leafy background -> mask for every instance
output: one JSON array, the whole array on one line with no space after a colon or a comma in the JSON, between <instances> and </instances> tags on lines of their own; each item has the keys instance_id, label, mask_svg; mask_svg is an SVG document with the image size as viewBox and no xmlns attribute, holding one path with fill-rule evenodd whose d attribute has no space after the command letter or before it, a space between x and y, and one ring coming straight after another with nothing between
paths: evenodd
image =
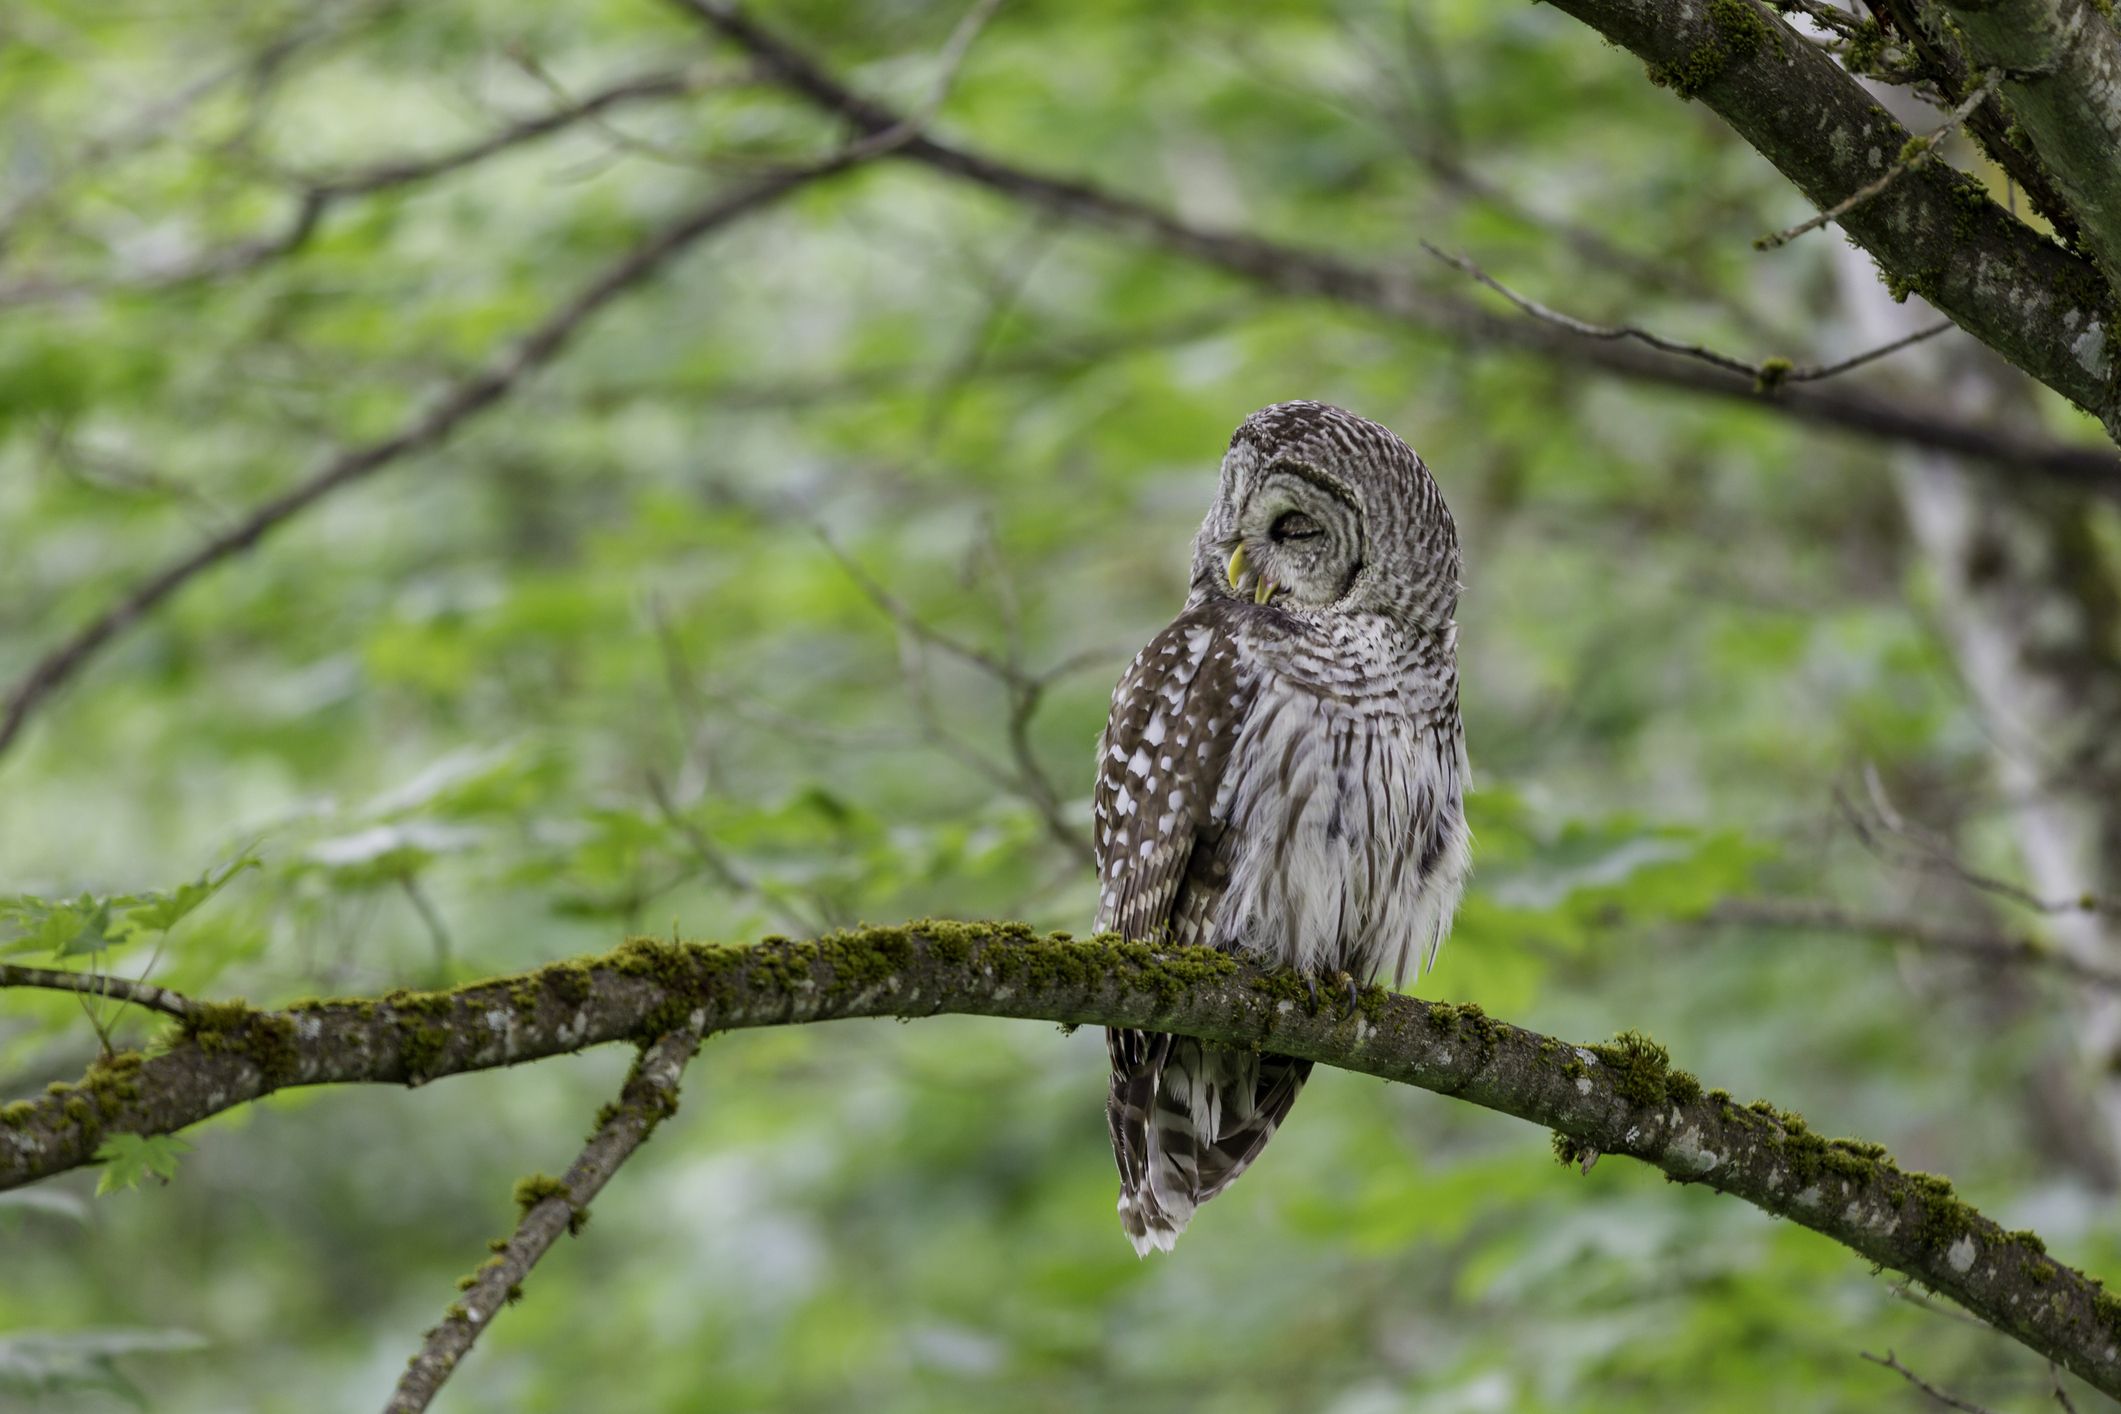
<instances>
[{"instance_id":1,"label":"leafy background","mask_svg":"<svg viewBox=\"0 0 2121 1414\"><path fill-rule=\"evenodd\" d=\"M1977 917L1991 904L1866 852L1835 804L1867 771L1986 866L2009 869L1989 752L1874 444L1804 433L1770 413L1590 380L1564 365L1476 353L1324 303L1296 302L889 164L821 187L712 239L448 446L320 506L153 617L52 706L0 772L0 937L206 993L265 1001L463 978L603 948L634 930L724 940L929 914L1085 926L1090 875L1014 781L1004 685L893 621L864 575L928 628L1055 676L1026 745L1079 822L1110 681L1182 599L1188 542L1230 427L1254 406L1299 395L1345 403L1406 433L1438 472L1468 545L1462 638L1478 871L1455 937L1421 991L1583 1039L1640 1027L1707 1080L1879 1141L2090 1270L2121 1270L2117 1213L2036 1117L2071 1052L2068 987L1850 937L1714 925L1717 901L1758 891ZM1581 1176L1554 1165L1542 1132L1447 1100L1338 1073L1318 1077L1280 1145L1163 1260L1137 1263L1113 1222L1097 1036L958 1019L821 1026L712 1039L668 1124L487 1337L444 1401L459 1410L1008 1409L1427 1410L1870 1409L1921 1398L1857 1352L1885 1350L1972 1399L2039 1408L2049 1377L2023 1350L1920 1306L1826 1240L1616 1160ZM0 667L12 672L129 581L347 441L378 435L701 191L831 135L650 0L335 6L17 0L0 19L0 273L42 272L86 289L0 314ZM1017 0L974 46L940 122L982 145L1236 226L1400 263L1421 234L1588 318L1632 317L1765 356L1853 352L1825 270L1830 232L1766 257L1749 240L1806 212L1766 164L1553 11L1462 0L1251 6ZM103 1196L92 1172L0 1199L0 1390L36 1409L368 1409L511 1212L512 1179L563 1165L627 1061L611 1051L417 1090L286 1094L114 1163ZM288 213L283 177L443 150L618 77L680 63L712 81L425 183L343 204L300 253L218 280L134 290L107 278L273 231ZM955 8L804 0L770 12L872 92L917 101ZM11 1095L78 1073L97 1041L73 998L10 995L0 1014L0 1063ZM152 102L233 65L135 151L82 160ZM1592 227L1652 273L1639 280L1581 260L1555 226ZM181 920L152 910L184 881L226 885ZM1437 150L1477 171L1488 199L1438 174ZM294 31L302 45L263 72L244 59Z\"/></svg>"}]
</instances>

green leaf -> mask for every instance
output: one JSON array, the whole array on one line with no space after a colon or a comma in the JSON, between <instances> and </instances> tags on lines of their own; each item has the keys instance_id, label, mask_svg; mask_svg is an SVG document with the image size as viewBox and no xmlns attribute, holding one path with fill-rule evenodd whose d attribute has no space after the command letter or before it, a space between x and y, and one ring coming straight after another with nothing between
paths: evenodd
<instances>
[{"instance_id":1,"label":"green leaf","mask_svg":"<svg viewBox=\"0 0 2121 1414\"><path fill-rule=\"evenodd\" d=\"M192 1147L177 1136L143 1136L132 1134L114 1134L107 1139L94 1156L105 1165L95 1190L98 1196L135 1188L147 1177L152 1176L165 1183L173 1180L179 1157Z\"/></svg>"},{"instance_id":2,"label":"green leaf","mask_svg":"<svg viewBox=\"0 0 2121 1414\"><path fill-rule=\"evenodd\" d=\"M100 950L110 945L109 926L112 899L85 893L73 900L56 902L30 895L17 895L0 902L0 955L45 953L55 956L76 955Z\"/></svg>"},{"instance_id":3,"label":"green leaf","mask_svg":"<svg viewBox=\"0 0 2121 1414\"><path fill-rule=\"evenodd\" d=\"M167 932L188 915L213 897L241 872L260 865L260 860L253 854L246 853L217 871L209 869L194 881L182 884L172 890L154 892L142 896L124 912L115 932L123 941L148 932Z\"/></svg>"}]
</instances>

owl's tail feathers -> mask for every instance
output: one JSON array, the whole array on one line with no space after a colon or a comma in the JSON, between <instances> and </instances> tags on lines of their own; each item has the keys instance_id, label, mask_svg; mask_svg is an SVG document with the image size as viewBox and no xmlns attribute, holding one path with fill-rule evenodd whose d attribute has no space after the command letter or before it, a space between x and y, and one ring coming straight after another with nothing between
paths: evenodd
<instances>
[{"instance_id":1,"label":"owl's tail feathers","mask_svg":"<svg viewBox=\"0 0 2121 1414\"><path fill-rule=\"evenodd\" d=\"M1107 1039L1113 1062L1108 1118L1121 1184L1118 1206L1122 1226L1139 1255L1172 1249L1196 1208L1221 1192L1254 1160L1287 1113L1311 1071L1311 1062L1204 1045L1191 1039L1136 1031L1110 1030Z\"/></svg>"}]
</instances>

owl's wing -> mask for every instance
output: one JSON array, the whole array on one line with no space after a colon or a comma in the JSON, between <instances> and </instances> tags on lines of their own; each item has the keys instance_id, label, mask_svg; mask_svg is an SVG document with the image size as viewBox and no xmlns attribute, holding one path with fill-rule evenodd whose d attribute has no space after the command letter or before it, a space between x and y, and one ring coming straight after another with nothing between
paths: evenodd
<instances>
[{"instance_id":1,"label":"owl's wing","mask_svg":"<svg viewBox=\"0 0 2121 1414\"><path fill-rule=\"evenodd\" d=\"M1212 942L1216 907L1229 879L1219 807L1226 764L1237 739L1245 698L1233 645L1207 605L1184 614L1143 648L1117 685L1101 742L1094 825L1100 887L1097 927L1137 941L1186 945ZM1121 1183L1121 1219L1138 1250L1167 1245L1191 1211L1165 1212L1175 1193L1189 1194L1198 1184L1197 1126L1171 1110L1172 1096L1159 1093L1175 1044L1193 1057L1199 1046L1158 1033L1116 1027L1107 1031L1112 1073L1107 1116Z\"/></svg>"},{"instance_id":2,"label":"owl's wing","mask_svg":"<svg viewBox=\"0 0 2121 1414\"><path fill-rule=\"evenodd\" d=\"M1215 818L1219 790L1244 710L1233 645L1208 607L1184 614L1143 648L1115 688L1107 724L1101 737L1094 828L1100 887L1097 927L1141 942L1204 943L1213 902L1222 885L1212 867L1222 822Z\"/></svg>"}]
</instances>

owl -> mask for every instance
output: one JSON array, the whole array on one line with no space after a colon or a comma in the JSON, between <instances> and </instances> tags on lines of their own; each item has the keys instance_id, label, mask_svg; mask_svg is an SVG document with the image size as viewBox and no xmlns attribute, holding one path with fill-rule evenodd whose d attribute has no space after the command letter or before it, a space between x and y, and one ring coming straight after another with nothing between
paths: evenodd
<instances>
[{"instance_id":1,"label":"owl","mask_svg":"<svg viewBox=\"0 0 2121 1414\"><path fill-rule=\"evenodd\" d=\"M1194 542L1190 590L1183 611L1137 655L1116 686L1100 743L1094 826L1100 890L1097 926L1141 942L1212 946L1341 990L1434 963L1459 898L1469 850L1461 796L1467 776L1456 679L1454 619L1461 567L1454 522L1422 460L1387 428L1330 405L1299 400L1262 408L1237 427L1221 465L1218 490ZM1139 1254L1170 1249L1197 1207L1225 1189L1260 1153L1306 1083L1310 1062L1132 1029L1110 1029L1109 1129L1120 1178L1120 1223Z\"/></svg>"}]
</instances>

